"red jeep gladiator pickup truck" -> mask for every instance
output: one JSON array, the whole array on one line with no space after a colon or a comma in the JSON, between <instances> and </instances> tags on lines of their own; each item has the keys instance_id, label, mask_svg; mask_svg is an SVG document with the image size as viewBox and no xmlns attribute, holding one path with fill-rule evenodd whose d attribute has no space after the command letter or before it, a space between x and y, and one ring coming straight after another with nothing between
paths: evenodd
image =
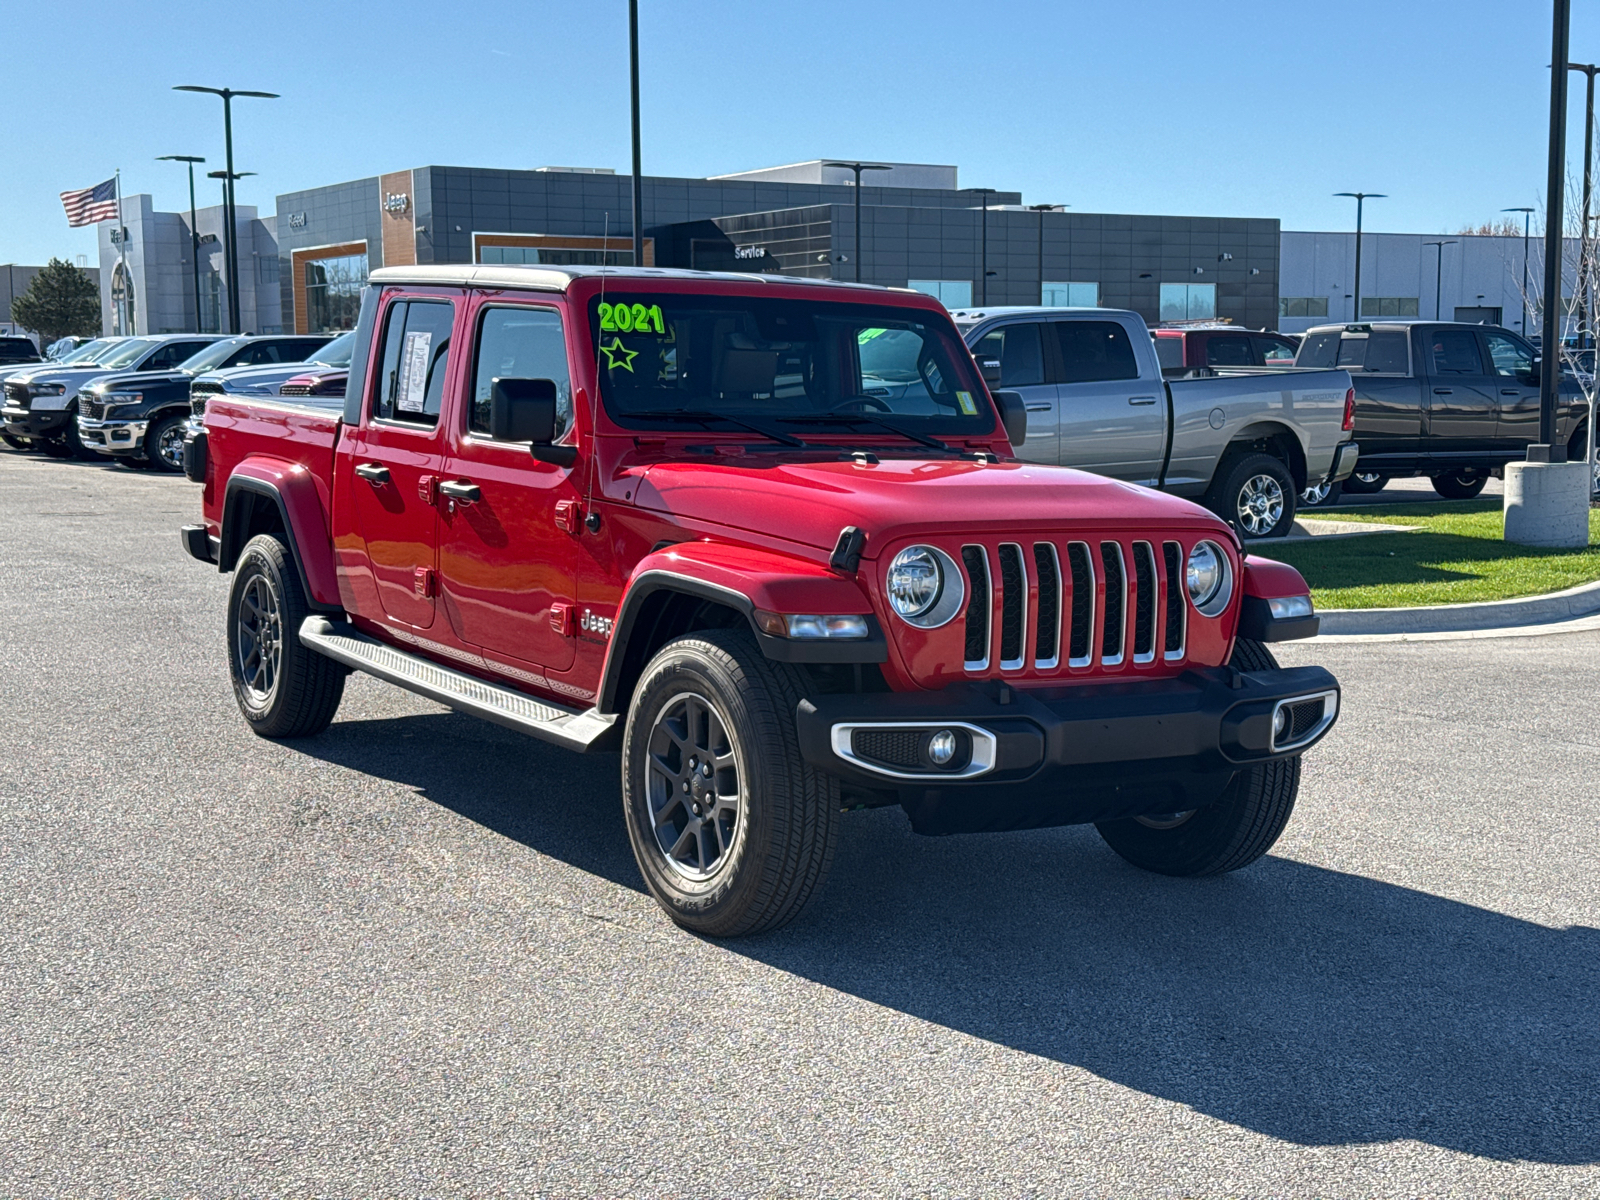
<instances>
[{"instance_id":1,"label":"red jeep gladiator pickup truck","mask_svg":"<svg viewBox=\"0 0 1600 1200\"><path fill-rule=\"evenodd\" d=\"M625 824L645 883L676 922L709 935L749 934L791 920L825 877L846 809L901 804L917 832L940 834L1094 823L1116 853L1150 871L1190 877L1241 868L1270 849L1293 810L1302 756L1338 715L1339 684L1321 667L1279 668L1265 644L1316 633L1308 587L1293 568L1247 555L1225 523L1193 503L1104 477L1015 460L1026 417L1018 395L989 392L944 308L915 292L791 278L674 271L464 265L378 269L365 294L344 398L212 396L185 460L203 485L204 522L181 531L188 552L233 574L227 617L228 664L243 718L264 737L312 736L330 724L352 668L572 750L620 749Z\"/></svg>"}]
</instances>

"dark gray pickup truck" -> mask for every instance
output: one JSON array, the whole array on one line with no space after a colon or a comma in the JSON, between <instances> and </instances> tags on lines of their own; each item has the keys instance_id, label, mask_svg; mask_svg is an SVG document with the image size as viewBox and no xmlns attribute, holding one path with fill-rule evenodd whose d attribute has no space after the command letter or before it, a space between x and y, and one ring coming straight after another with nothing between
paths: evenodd
<instances>
[{"instance_id":1,"label":"dark gray pickup truck","mask_svg":"<svg viewBox=\"0 0 1600 1200\"><path fill-rule=\"evenodd\" d=\"M1517 334L1497 326L1444 322L1382 321L1317 327L1309 330L1295 360L1296 367L1343 368L1349 372L1356 392L1354 437L1361 447L1356 475L1344 485L1345 492L1376 491L1392 476L1429 475L1441 496L1457 500L1477 496L1490 476L1500 474L1507 462L1522 460L1539 433L1538 352ZM1587 405L1575 380L1563 377L1557 420L1557 442L1567 445L1569 460L1585 458Z\"/></svg>"}]
</instances>

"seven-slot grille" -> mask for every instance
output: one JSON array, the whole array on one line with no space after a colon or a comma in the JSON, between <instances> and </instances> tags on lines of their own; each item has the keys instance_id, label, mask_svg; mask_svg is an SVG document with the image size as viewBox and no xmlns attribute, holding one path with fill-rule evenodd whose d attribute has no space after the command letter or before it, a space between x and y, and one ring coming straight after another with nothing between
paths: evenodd
<instances>
[{"instance_id":1,"label":"seven-slot grille","mask_svg":"<svg viewBox=\"0 0 1600 1200\"><path fill-rule=\"evenodd\" d=\"M964 666L968 673L990 673L992 664L1002 673L1056 669L1065 658L1068 669L1120 666L1129 660L1138 665L1183 659L1187 648L1187 616L1182 569L1185 554L1179 542L1106 540L963 545L959 555L970 585L965 610Z\"/></svg>"}]
</instances>

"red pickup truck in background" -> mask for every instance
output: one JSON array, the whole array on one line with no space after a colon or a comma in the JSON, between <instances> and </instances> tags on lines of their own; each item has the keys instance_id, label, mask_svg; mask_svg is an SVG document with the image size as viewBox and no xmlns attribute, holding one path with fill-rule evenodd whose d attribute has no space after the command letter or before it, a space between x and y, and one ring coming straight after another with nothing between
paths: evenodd
<instances>
[{"instance_id":1,"label":"red pickup truck in background","mask_svg":"<svg viewBox=\"0 0 1600 1200\"><path fill-rule=\"evenodd\" d=\"M1156 327L1151 333L1163 374L1170 378L1201 368L1267 366L1293 367L1299 344L1298 340L1287 335L1228 326L1213 325L1202 327Z\"/></svg>"},{"instance_id":2,"label":"red pickup truck in background","mask_svg":"<svg viewBox=\"0 0 1600 1200\"><path fill-rule=\"evenodd\" d=\"M723 937L775 927L796 915L826 874L845 809L900 804L920 833L959 833L1093 822L1117 853L1152 872L1199 876L1246 866L1272 846L1293 811L1301 757L1338 715L1339 684L1321 667L1278 668L1265 643L1316 633L1307 585L1291 567L1247 556L1227 524L1193 503L1095 475L1016 461L1026 416L1016 393L990 394L943 307L914 292L797 279L641 269L440 266L376 270L363 300L345 398L212 396L186 468L204 487L204 521L181 531L189 553L234 575L227 612L228 666L242 716L263 737L312 736L331 722L351 668L572 750L620 749L625 822L645 883L676 922Z\"/></svg>"}]
</instances>

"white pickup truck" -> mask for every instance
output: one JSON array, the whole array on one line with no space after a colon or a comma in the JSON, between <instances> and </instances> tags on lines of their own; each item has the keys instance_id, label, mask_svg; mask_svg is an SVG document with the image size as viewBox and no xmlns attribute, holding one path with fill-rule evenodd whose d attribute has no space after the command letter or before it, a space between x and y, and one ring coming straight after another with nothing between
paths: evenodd
<instances>
[{"instance_id":1,"label":"white pickup truck","mask_svg":"<svg viewBox=\"0 0 1600 1200\"><path fill-rule=\"evenodd\" d=\"M1026 460L1078 468L1198 500L1249 538L1283 536L1291 529L1301 491L1342 480L1355 469L1359 448L1352 439L1354 394L1350 375L1342 369L1220 368L1209 378L1165 380L1144 318L1127 310L1032 307L988 307L951 313L991 387L1020 392L1027 410L1028 434L1018 453Z\"/></svg>"}]
</instances>

